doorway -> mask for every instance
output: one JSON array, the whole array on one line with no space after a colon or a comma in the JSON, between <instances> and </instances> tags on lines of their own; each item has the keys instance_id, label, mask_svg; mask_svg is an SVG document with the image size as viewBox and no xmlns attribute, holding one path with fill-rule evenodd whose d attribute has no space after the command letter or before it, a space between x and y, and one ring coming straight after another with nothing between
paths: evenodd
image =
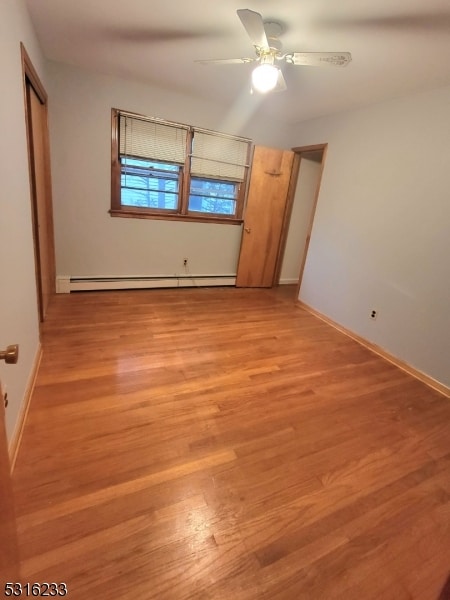
<instances>
[{"instance_id":1,"label":"doorway","mask_svg":"<svg viewBox=\"0 0 450 600\"><path fill-rule=\"evenodd\" d=\"M307 256L319 193L326 155L327 144L316 145L294 148L293 178L295 185L286 214L281 258L277 275L277 282L296 285L296 298L298 297Z\"/></svg>"},{"instance_id":2,"label":"doorway","mask_svg":"<svg viewBox=\"0 0 450 600\"><path fill-rule=\"evenodd\" d=\"M55 291L55 259L52 204L47 102L47 94L39 78L23 45L21 43L22 66L24 86L26 123L29 166L31 203L38 307L40 323L44 321L49 302Z\"/></svg>"},{"instance_id":3,"label":"doorway","mask_svg":"<svg viewBox=\"0 0 450 600\"><path fill-rule=\"evenodd\" d=\"M237 287L271 287L275 285L290 283L296 289L296 299L298 295L304 270L326 156L327 144L318 144L313 146L298 147L285 151L257 146L255 149L238 266L236 283ZM283 280L286 270L290 271L290 278Z\"/></svg>"}]
</instances>

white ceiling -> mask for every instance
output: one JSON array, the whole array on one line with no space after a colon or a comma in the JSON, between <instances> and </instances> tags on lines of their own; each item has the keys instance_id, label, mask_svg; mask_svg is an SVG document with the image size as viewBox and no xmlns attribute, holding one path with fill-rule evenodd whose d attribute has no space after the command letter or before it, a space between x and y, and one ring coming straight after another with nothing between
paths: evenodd
<instances>
[{"instance_id":1,"label":"white ceiling","mask_svg":"<svg viewBox=\"0 0 450 600\"><path fill-rule=\"evenodd\" d=\"M343 0L336 2L324 0L192 0L183 3L170 0L26 0L45 55L49 59L101 72L144 81L228 106L241 98L247 98L252 65L206 66L193 62L198 59L254 57L253 48L236 13L237 8L248 8L261 13L264 19L282 22L286 29L281 38L284 51L350 51L354 59L346 68L282 67L289 90L261 98L262 110L288 124L428 89L450 85L450 0Z\"/></svg>"}]
</instances>

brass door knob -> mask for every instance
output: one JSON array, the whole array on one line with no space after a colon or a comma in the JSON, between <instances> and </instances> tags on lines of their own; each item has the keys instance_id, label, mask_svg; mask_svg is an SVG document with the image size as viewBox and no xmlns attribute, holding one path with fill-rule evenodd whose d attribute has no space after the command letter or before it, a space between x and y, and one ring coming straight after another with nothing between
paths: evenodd
<instances>
[{"instance_id":1,"label":"brass door knob","mask_svg":"<svg viewBox=\"0 0 450 600\"><path fill-rule=\"evenodd\" d=\"M16 343L16 345L10 345L5 349L7 350L0 351L0 360L4 360L8 364L16 364L18 360L19 351L19 347Z\"/></svg>"},{"instance_id":2,"label":"brass door knob","mask_svg":"<svg viewBox=\"0 0 450 600\"><path fill-rule=\"evenodd\" d=\"M249 233L251 232L251 228L249 227L245 227L244 230L245 228L245 232Z\"/></svg>"}]
</instances>

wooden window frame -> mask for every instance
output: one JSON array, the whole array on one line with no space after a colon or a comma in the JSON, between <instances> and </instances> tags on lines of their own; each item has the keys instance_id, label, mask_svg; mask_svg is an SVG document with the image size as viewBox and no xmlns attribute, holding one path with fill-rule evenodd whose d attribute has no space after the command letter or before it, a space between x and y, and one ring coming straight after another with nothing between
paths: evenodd
<instances>
[{"instance_id":1,"label":"wooden window frame","mask_svg":"<svg viewBox=\"0 0 450 600\"><path fill-rule=\"evenodd\" d=\"M144 116L112 107L111 112L111 208L109 212L113 217L186 221L241 225L243 221L243 216L249 178L250 163L252 155L252 144L249 139L244 179L240 182L224 178L216 181L228 181L236 184L237 188L236 203L236 211L234 215L218 215L188 210L191 175L191 155L192 141L195 129L194 127L189 127L186 139L186 156L184 164L180 169L179 202L177 211L121 205L121 169L119 145L119 118L121 113L125 113L131 116L142 117ZM203 179L215 179L210 176ZM195 178L202 178L196 175L191 176Z\"/></svg>"}]
</instances>

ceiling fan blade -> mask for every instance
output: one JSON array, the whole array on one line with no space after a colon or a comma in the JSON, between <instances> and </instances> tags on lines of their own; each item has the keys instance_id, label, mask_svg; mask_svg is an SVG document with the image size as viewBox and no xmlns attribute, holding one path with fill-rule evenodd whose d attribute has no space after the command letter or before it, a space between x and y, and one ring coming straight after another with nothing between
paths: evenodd
<instances>
[{"instance_id":1,"label":"ceiling fan blade","mask_svg":"<svg viewBox=\"0 0 450 600\"><path fill-rule=\"evenodd\" d=\"M257 48L268 48L269 46L263 22L262 16L258 13L249 9L238 9L237 13L253 44Z\"/></svg>"},{"instance_id":2,"label":"ceiling fan blade","mask_svg":"<svg viewBox=\"0 0 450 600\"><path fill-rule=\"evenodd\" d=\"M286 55L286 62L296 65L305 66L332 66L345 67L352 59L350 52L295 52Z\"/></svg>"},{"instance_id":3,"label":"ceiling fan blade","mask_svg":"<svg viewBox=\"0 0 450 600\"><path fill-rule=\"evenodd\" d=\"M194 62L205 65L212 64L220 64L224 65L227 64L245 64L250 63L255 61L257 59L249 58L233 58L231 59L215 59L199 60L195 60Z\"/></svg>"},{"instance_id":4,"label":"ceiling fan blade","mask_svg":"<svg viewBox=\"0 0 450 600\"><path fill-rule=\"evenodd\" d=\"M283 74L280 68L278 71L278 77L276 85L273 91L275 92L279 92L284 91L287 89L287 85Z\"/></svg>"}]
</instances>

